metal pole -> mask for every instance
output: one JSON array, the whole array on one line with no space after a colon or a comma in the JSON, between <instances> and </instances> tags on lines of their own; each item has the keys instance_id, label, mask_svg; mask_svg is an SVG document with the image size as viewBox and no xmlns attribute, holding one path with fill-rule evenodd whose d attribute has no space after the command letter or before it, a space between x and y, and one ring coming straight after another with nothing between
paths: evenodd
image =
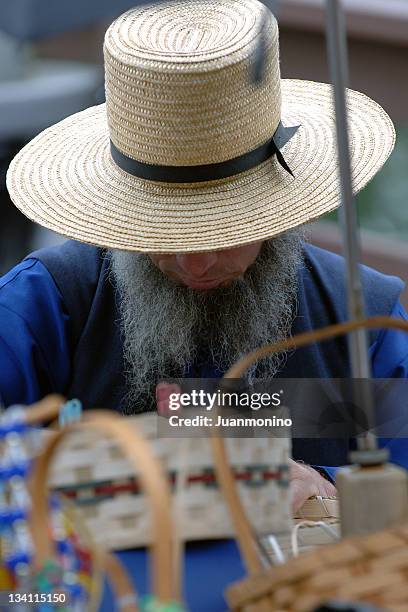
<instances>
[{"instance_id":1,"label":"metal pole","mask_svg":"<svg viewBox=\"0 0 408 612\"><path fill-rule=\"evenodd\" d=\"M407 519L408 513L407 473L397 466L386 463L388 455L387 449L378 449L377 440L374 434L369 433L362 438L358 438L359 450L350 454L350 461L359 465L341 468L337 474L336 483L339 495L342 537L373 532L394 526ZM340 179L342 205L340 210L343 232L344 250L347 266L347 283L350 317L360 319L364 312L362 291L358 264L360 257L360 248L356 212L353 195L347 123L346 96L347 70L346 40L343 14L341 10L339 0L327 0L327 43L335 100L337 138L339 157ZM366 333L362 331L349 336L349 349L351 357L352 376L358 379L370 377L370 364L368 354ZM374 404L372 390L368 380L364 382L357 380L354 387L356 402L364 409L370 428L374 425ZM373 509L373 498L378 501Z\"/></svg>"},{"instance_id":2,"label":"metal pole","mask_svg":"<svg viewBox=\"0 0 408 612\"><path fill-rule=\"evenodd\" d=\"M339 166L341 198L340 217L343 236L343 249L346 262L347 276L347 286L349 317L353 319L360 319L364 317L364 305L359 266L361 255L355 200L353 195L348 130L346 100L346 88L348 84L348 67L346 33L343 13L338 0L327 0L327 44L329 64L334 95ZM368 379L372 376L368 352L367 333L365 329L360 329L349 334L349 349L352 377L356 379ZM359 384L357 380L358 402L364 409L370 429L374 428L374 404L370 384ZM360 450L368 451L377 449L377 441L375 435L369 432L358 440Z\"/></svg>"}]
</instances>

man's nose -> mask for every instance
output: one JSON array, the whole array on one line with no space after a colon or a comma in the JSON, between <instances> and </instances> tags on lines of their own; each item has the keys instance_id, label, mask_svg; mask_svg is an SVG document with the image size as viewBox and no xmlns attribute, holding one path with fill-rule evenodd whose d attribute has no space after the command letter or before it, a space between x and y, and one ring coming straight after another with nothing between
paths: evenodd
<instances>
[{"instance_id":1,"label":"man's nose","mask_svg":"<svg viewBox=\"0 0 408 612\"><path fill-rule=\"evenodd\" d=\"M185 275L191 278L199 278L204 276L216 262L218 256L214 253L192 253L188 254L179 254L176 256L176 260L179 267Z\"/></svg>"}]
</instances>

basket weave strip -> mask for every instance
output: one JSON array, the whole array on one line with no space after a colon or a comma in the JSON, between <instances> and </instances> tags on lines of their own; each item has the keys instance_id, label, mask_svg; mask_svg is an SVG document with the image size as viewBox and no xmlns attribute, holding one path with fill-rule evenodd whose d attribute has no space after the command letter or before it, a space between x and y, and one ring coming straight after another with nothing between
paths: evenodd
<instances>
[{"instance_id":1,"label":"basket weave strip","mask_svg":"<svg viewBox=\"0 0 408 612\"><path fill-rule=\"evenodd\" d=\"M404 604L408 610L408 530L406 526L374 534L347 539L336 545L330 546L308 553L282 566L276 567L246 579L230 587L227 591L227 598L232 611L242 611L252 609L256 610L259 602L267 599L274 610L289 612L293 610L305 611L310 610L312 606L331 599L364 601L388 609L393 604Z\"/></svg>"},{"instance_id":2,"label":"basket weave strip","mask_svg":"<svg viewBox=\"0 0 408 612\"><path fill-rule=\"evenodd\" d=\"M343 541L339 544L307 554L279 567L264 571L260 569L259 559L254 553L253 538L244 509L236 497L229 500L230 511L233 517L241 550L251 576L227 590L227 598L232 610L260 610L267 606L274 610L306 612L325 600L337 597L352 597L378 605L385 605L392 592L394 599L397 592L403 601L406 595L401 595L408 575L408 526ZM248 354L231 367L224 378L240 378L245 370L259 359L287 348L298 348L312 342L341 335L354 329L365 328L397 328L408 332L408 323L401 320L381 316L338 324L303 334L293 338L264 346ZM275 601L275 591L287 587L291 589L283 591L285 599L289 601L282 608L282 600ZM234 487L231 475L225 470L224 487L226 492ZM317 573L324 576L318 580L318 589L312 579ZM347 575L349 588L343 588L344 579ZM214 446L222 448L219 440L215 439ZM347 573L339 571L343 565ZM217 463L217 453L213 454ZM218 460L221 465L221 452ZM283 592L279 591L281 600ZM337 573L332 572L337 567Z\"/></svg>"},{"instance_id":3,"label":"basket weave strip","mask_svg":"<svg viewBox=\"0 0 408 612\"><path fill-rule=\"evenodd\" d=\"M96 542L112 550L148 545L151 531L151 513L140 482L140 474L133 469L114 440L102 439L85 430L67 439L63 451L53 462L50 477L50 485L79 504ZM241 500L254 525L259 533L281 533L290 530L291 522L287 467L289 451L289 440L233 438L225 440L229 460ZM182 495L182 519L177 509L174 515L177 519L178 531L184 540L190 540L234 537L235 532L229 516L225 509L224 496L216 481L210 447L206 432L202 430L202 437L188 443L185 486ZM164 439L157 436L158 418L153 412L126 418L126 425L130 431L135 428L142 432L162 466L172 491L172 501L177 499L175 486L180 474L180 440L168 438Z\"/></svg>"},{"instance_id":4,"label":"basket weave strip","mask_svg":"<svg viewBox=\"0 0 408 612\"><path fill-rule=\"evenodd\" d=\"M46 522L47 510L47 485L50 465L55 453L67 435L85 427L92 428L115 438L128 456L135 470L140 468L142 484L150 500L154 527L151 547L152 557L152 590L161 602L171 602L179 597L180 590L178 582L180 576L177 568L173 566L173 543L171 516L169 512L170 502L169 490L160 465L143 436L134 428L132 433L120 417L106 411L99 410L85 414L81 423L74 423L50 436L44 449L35 462L31 482L32 505L35 511L31 513L29 519L35 553L34 568L42 568L46 560L55 556L54 543L50 540Z\"/></svg>"}]
</instances>

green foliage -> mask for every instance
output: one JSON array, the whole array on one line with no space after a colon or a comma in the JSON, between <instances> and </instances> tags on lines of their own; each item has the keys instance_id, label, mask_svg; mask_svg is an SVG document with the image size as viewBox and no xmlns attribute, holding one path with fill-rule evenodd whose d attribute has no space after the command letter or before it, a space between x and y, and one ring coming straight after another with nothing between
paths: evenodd
<instances>
[{"instance_id":1,"label":"green foliage","mask_svg":"<svg viewBox=\"0 0 408 612\"><path fill-rule=\"evenodd\" d=\"M380 233L386 237L399 239L408 242L408 125L401 125L397 128L397 142L393 153L383 168L357 197L359 221L362 228ZM335 212L325 216L323 220L337 220L339 214Z\"/></svg>"}]
</instances>

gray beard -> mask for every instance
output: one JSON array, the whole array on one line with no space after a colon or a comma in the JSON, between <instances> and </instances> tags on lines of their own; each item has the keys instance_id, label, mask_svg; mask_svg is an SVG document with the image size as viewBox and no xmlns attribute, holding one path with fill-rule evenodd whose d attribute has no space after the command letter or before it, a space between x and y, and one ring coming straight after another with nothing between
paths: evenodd
<instances>
[{"instance_id":1,"label":"gray beard","mask_svg":"<svg viewBox=\"0 0 408 612\"><path fill-rule=\"evenodd\" d=\"M298 228L265 242L257 258L242 277L234 281L228 286L204 292L199 292L177 283L163 274L145 254L116 251L110 252L111 278L119 293L119 300L127 392L122 410L127 415L155 409L155 387L159 381L169 378L182 378L193 364L206 363L223 372L246 353L264 344L289 337L296 308L298 270L302 263L303 230ZM248 383L256 376L275 376L286 360L286 353L269 355L246 373Z\"/></svg>"}]
</instances>

